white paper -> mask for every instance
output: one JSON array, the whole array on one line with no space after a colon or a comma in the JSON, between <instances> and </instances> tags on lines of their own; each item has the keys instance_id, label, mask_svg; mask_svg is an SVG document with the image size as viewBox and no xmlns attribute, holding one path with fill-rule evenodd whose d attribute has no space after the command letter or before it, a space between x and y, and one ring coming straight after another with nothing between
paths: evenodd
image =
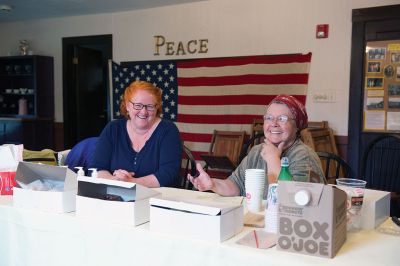
<instances>
[{"instance_id":1,"label":"white paper","mask_svg":"<svg viewBox=\"0 0 400 266\"><path fill-rule=\"evenodd\" d=\"M15 152L11 146L0 146L0 170L11 170L15 171L15 170L17 167L18 163L18 159L14 157L13 153Z\"/></svg>"},{"instance_id":2,"label":"white paper","mask_svg":"<svg viewBox=\"0 0 400 266\"><path fill-rule=\"evenodd\" d=\"M400 112L388 112L387 115L387 130L400 130Z\"/></svg>"},{"instance_id":3,"label":"white paper","mask_svg":"<svg viewBox=\"0 0 400 266\"><path fill-rule=\"evenodd\" d=\"M366 111L365 114L365 120L364 129L369 130L367 129L373 130L371 129L378 130L384 130L385 128L385 112L383 111Z\"/></svg>"}]
</instances>

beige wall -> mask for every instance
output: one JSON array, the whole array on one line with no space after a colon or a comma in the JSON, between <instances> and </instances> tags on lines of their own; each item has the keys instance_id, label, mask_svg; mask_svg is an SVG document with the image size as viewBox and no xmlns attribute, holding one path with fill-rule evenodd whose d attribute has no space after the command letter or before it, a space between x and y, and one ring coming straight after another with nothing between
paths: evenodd
<instances>
[{"instance_id":1,"label":"beige wall","mask_svg":"<svg viewBox=\"0 0 400 266\"><path fill-rule=\"evenodd\" d=\"M4 56L10 53L17 53L18 41L22 39L28 39L35 54L54 56L55 62L55 85L56 121L63 122L62 93L62 38L66 37L105 34L113 34L113 61L169 59L185 58L181 56L166 57L162 56L154 57L153 35L162 35L173 41L205 38L209 39L209 52L204 57L236 56L247 55L313 52L310 74L307 108L311 120L328 120L336 135L347 135L351 36L351 9L394 4L400 4L400 0L249 0L214 0L204 2L127 12L71 17L0 24L0 55ZM314 103L313 94L327 92L337 95L334 103ZM315 29L317 24L329 24L329 39L315 39Z\"/></svg>"}]
</instances>

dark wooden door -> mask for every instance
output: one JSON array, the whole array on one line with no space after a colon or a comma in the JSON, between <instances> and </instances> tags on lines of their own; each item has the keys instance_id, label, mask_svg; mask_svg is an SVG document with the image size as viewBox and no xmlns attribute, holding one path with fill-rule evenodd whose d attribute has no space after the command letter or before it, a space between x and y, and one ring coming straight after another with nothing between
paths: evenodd
<instances>
[{"instance_id":1,"label":"dark wooden door","mask_svg":"<svg viewBox=\"0 0 400 266\"><path fill-rule=\"evenodd\" d=\"M83 47L77 46L75 48L75 54L77 59L74 68L76 79L76 127L76 139L81 140L90 137L98 136L107 123L107 94L104 77L103 76L102 55L101 51Z\"/></svg>"},{"instance_id":2,"label":"dark wooden door","mask_svg":"<svg viewBox=\"0 0 400 266\"><path fill-rule=\"evenodd\" d=\"M352 46L351 63L350 83L349 116L348 134L349 140L347 155L348 162L355 173L355 177L362 178L360 175L362 163L361 162L363 154L366 148L371 141L380 135L389 133L363 132L363 122L365 77L364 73L365 65L365 51L367 42L375 41L394 40L400 40L400 5L387 6L353 10Z\"/></svg>"},{"instance_id":3,"label":"dark wooden door","mask_svg":"<svg viewBox=\"0 0 400 266\"><path fill-rule=\"evenodd\" d=\"M63 38L63 98L64 109L64 149L72 148L75 144L84 139L89 137L98 136L110 118L108 99L109 88L108 75L108 60L112 58L112 35L100 35L98 36L88 36Z\"/></svg>"}]
</instances>

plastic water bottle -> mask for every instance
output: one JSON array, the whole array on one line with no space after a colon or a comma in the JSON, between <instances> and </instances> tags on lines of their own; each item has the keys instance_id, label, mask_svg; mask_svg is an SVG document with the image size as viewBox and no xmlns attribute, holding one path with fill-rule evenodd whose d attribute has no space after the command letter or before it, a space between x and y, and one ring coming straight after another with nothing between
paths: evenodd
<instances>
[{"instance_id":1,"label":"plastic water bottle","mask_svg":"<svg viewBox=\"0 0 400 266\"><path fill-rule=\"evenodd\" d=\"M278 177L278 181L292 181L293 179L293 178L289 170L289 159L286 157L282 157L281 162L281 170Z\"/></svg>"}]
</instances>

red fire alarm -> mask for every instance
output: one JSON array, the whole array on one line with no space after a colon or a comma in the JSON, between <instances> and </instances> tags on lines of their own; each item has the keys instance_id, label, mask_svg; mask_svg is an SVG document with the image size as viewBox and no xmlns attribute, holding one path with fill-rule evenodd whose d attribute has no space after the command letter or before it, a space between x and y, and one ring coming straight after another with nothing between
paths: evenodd
<instances>
[{"instance_id":1,"label":"red fire alarm","mask_svg":"<svg viewBox=\"0 0 400 266\"><path fill-rule=\"evenodd\" d=\"M316 26L316 38L327 38L328 36L329 28L329 24L320 24Z\"/></svg>"}]
</instances>

